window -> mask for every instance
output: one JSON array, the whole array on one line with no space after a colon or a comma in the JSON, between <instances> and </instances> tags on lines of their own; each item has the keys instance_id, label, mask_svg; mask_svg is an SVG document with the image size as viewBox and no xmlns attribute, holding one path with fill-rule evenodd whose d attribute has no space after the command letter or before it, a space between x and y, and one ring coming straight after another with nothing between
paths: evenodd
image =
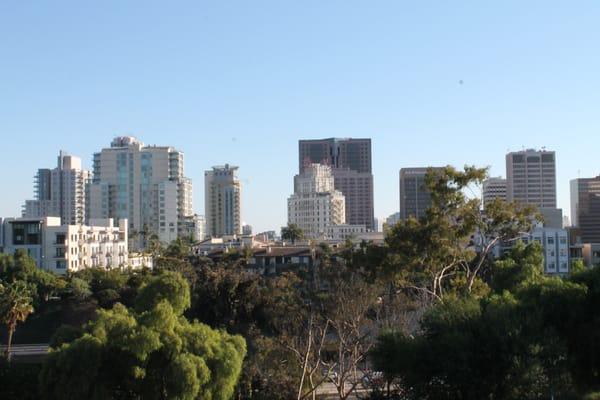
<instances>
[{"instance_id":1,"label":"window","mask_svg":"<svg viewBox=\"0 0 600 400\"><path fill-rule=\"evenodd\" d=\"M552 237L548 237L547 239L547 243L552 245L553 243L554 245L554 238Z\"/></svg>"}]
</instances>

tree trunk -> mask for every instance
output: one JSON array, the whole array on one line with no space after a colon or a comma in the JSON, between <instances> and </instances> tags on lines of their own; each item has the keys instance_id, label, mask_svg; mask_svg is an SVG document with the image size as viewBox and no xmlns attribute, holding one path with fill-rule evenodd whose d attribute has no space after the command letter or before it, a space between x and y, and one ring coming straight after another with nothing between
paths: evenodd
<instances>
[{"instance_id":1,"label":"tree trunk","mask_svg":"<svg viewBox=\"0 0 600 400\"><path fill-rule=\"evenodd\" d=\"M9 327L8 330L8 340L6 352L6 358L10 363L12 355L11 353L12 339L14 331L15 330L14 327Z\"/></svg>"}]
</instances>

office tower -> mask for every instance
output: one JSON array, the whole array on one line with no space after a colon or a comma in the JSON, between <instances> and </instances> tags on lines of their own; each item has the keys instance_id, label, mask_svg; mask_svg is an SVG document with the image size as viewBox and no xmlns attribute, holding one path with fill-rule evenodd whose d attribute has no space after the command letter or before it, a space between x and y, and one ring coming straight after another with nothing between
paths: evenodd
<instances>
[{"instance_id":1,"label":"office tower","mask_svg":"<svg viewBox=\"0 0 600 400\"><path fill-rule=\"evenodd\" d=\"M57 167L53 169L39 169L35 177L35 200L27 200L23 208L22 216L28 218L59 217L62 224L81 224L85 222L86 202L86 186L91 176L89 171L82 169L81 159L61 151L58 157Z\"/></svg>"},{"instance_id":2,"label":"office tower","mask_svg":"<svg viewBox=\"0 0 600 400\"><path fill-rule=\"evenodd\" d=\"M555 152L543 150L539 151L529 149L524 151L512 152L506 155L507 185L507 201L514 201L537 206L539 208L557 208L556 180L556 165Z\"/></svg>"},{"instance_id":3,"label":"office tower","mask_svg":"<svg viewBox=\"0 0 600 400\"><path fill-rule=\"evenodd\" d=\"M221 237L227 235L237 235L241 233L241 183L238 176L238 167L227 164L223 166L215 166L211 171L205 171L205 204L206 232L208 237Z\"/></svg>"},{"instance_id":4,"label":"office tower","mask_svg":"<svg viewBox=\"0 0 600 400\"><path fill-rule=\"evenodd\" d=\"M523 151L507 153L506 158L507 180L507 201L537 206L544 219L544 227L562 229L562 209L557 209L556 176L556 157L553 151L527 149Z\"/></svg>"},{"instance_id":5,"label":"office tower","mask_svg":"<svg viewBox=\"0 0 600 400\"><path fill-rule=\"evenodd\" d=\"M314 163L331 166L335 182L335 189L340 190L345 197L346 223L354 225L364 225L371 230L375 229L374 221L373 182L372 168L371 139L344 139L328 138L330 139L304 140L299 140L299 172L303 173L305 169Z\"/></svg>"},{"instance_id":6,"label":"office tower","mask_svg":"<svg viewBox=\"0 0 600 400\"><path fill-rule=\"evenodd\" d=\"M116 137L109 146L94 154L93 179L89 189L89 218L104 218L125 219L129 220L130 242L133 248L141 248L146 246L149 239L155 234L161 242L169 243L178 237L188 235L186 217L192 215L192 190L191 181L184 176L184 165L183 154L172 147L146 146L134 137Z\"/></svg>"},{"instance_id":7,"label":"office tower","mask_svg":"<svg viewBox=\"0 0 600 400\"><path fill-rule=\"evenodd\" d=\"M424 216L426 211L431 205L431 198L429 190L425 187L425 179L429 170L434 171L442 169L438 168L417 167L419 168L401 168L400 173L399 185L400 187L400 219L405 220L411 217L420 218Z\"/></svg>"},{"instance_id":8,"label":"office tower","mask_svg":"<svg viewBox=\"0 0 600 400\"><path fill-rule=\"evenodd\" d=\"M324 238L327 234L329 226L345 224L345 198L341 191L335 189L334 179L332 168L326 165L312 164L303 168L303 172L294 177L294 193L288 198L288 223L297 225L303 232L306 238Z\"/></svg>"},{"instance_id":9,"label":"office tower","mask_svg":"<svg viewBox=\"0 0 600 400\"><path fill-rule=\"evenodd\" d=\"M583 243L600 243L600 176L593 178L581 178L571 180L570 185L571 207L571 222L573 226L579 228L581 237Z\"/></svg>"},{"instance_id":10,"label":"office tower","mask_svg":"<svg viewBox=\"0 0 600 400\"><path fill-rule=\"evenodd\" d=\"M483 202L484 207L491 202L496 199L507 200L507 180L499 177L490 177L483 182L482 192Z\"/></svg>"}]
</instances>

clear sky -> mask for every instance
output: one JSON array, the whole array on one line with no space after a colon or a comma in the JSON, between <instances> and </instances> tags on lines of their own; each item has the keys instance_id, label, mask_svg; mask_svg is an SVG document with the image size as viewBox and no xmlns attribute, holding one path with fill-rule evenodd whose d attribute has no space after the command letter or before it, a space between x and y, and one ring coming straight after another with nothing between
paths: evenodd
<instances>
[{"instance_id":1,"label":"clear sky","mask_svg":"<svg viewBox=\"0 0 600 400\"><path fill-rule=\"evenodd\" d=\"M82 157L85 166L91 167L92 153L108 146L114 135L134 135L147 144L171 145L185 152L186 175L194 180L194 211L203 214L203 171L216 164L238 164L243 182L243 220L258 230L277 229L286 222L286 200L293 190L293 176L297 171L297 139L337 137L372 137L376 217L384 217L398 210L398 171L401 167L445 164L491 166L492 175L505 175L504 155L509 150L543 146L557 151L559 206L569 208L568 181L579 176L597 176L600 172L600 4L596 1L460 1L259 1L44 1L0 0L0 99L1 177L0 216L17 216L25 199L33 197L33 175L38 167L53 167L60 148Z\"/></svg>"}]
</instances>

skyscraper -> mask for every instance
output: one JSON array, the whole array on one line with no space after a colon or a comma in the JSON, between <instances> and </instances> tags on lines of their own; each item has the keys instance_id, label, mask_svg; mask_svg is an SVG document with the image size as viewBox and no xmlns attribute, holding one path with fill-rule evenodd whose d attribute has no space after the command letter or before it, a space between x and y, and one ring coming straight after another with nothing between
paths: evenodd
<instances>
[{"instance_id":1,"label":"skyscraper","mask_svg":"<svg viewBox=\"0 0 600 400\"><path fill-rule=\"evenodd\" d=\"M365 225L367 229L374 229L374 211L371 139L359 139L347 138L343 139L330 138L314 140L299 140L299 172L303 173L306 168L315 163L331 166L334 179L335 189L340 190L345 197L346 223L354 225Z\"/></svg>"},{"instance_id":2,"label":"skyscraper","mask_svg":"<svg viewBox=\"0 0 600 400\"><path fill-rule=\"evenodd\" d=\"M400 190L400 219L405 220L410 217L420 218L424 216L425 212L431 205L431 196L429 191L425 185L425 179L430 168L425 167L419 167L415 168L401 168L399 182ZM433 171L441 168L431 168Z\"/></svg>"},{"instance_id":3,"label":"skyscraper","mask_svg":"<svg viewBox=\"0 0 600 400\"><path fill-rule=\"evenodd\" d=\"M116 137L109 146L94 154L93 180L89 190L89 218L103 218L128 219L133 248L145 247L147 239L156 234L161 242L168 243L180 236L189 236L186 218L192 215L192 191L191 180L184 176L184 165L183 154L172 147L146 146L134 137Z\"/></svg>"},{"instance_id":4,"label":"skyscraper","mask_svg":"<svg viewBox=\"0 0 600 400\"><path fill-rule=\"evenodd\" d=\"M84 224L86 215L86 186L91 176L89 171L82 169L81 159L61 151L58 156L57 167L53 169L39 169L35 177L35 200L27 200L23 208L23 217L27 218L60 217L62 224Z\"/></svg>"},{"instance_id":5,"label":"skyscraper","mask_svg":"<svg viewBox=\"0 0 600 400\"><path fill-rule=\"evenodd\" d=\"M335 189L334 178L331 167L319 164L312 164L305 167L303 172L294 177L294 193L288 198L288 223L297 225L307 238L324 238L329 226L345 224L345 199L341 191Z\"/></svg>"},{"instance_id":6,"label":"skyscraper","mask_svg":"<svg viewBox=\"0 0 600 400\"><path fill-rule=\"evenodd\" d=\"M507 153L506 158L507 182L507 201L536 206L544 218L544 226L551 228L562 228L562 210L557 208L556 173L556 157L554 151L528 149L523 151Z\"/></svg>"},{"instance_id":7,"label":"skyscraper","mask_svg":"<svg viewBox=\"0 0 600 400\"><path fill-rule=\"evenodd\" d=\"M571 224L575 227L579 228L581 235L582 243L600 243L600 176L593 178L581 178L571 180L570 184L571 206Z\"/></svg>"},{"instance_id":8,"label":"skyscraper","mask_svg":"<svg viewBox=\"0 0 600 400\"><path fill-rule=\"evenodd\" d=\"M238 167L227 164L223 166L215 166L210 170L205 172L205 207L206 233L208 237L220 237L226 235L237 235L241 233L241 183L238 176Z\"/></svg>"},{"instance_id":9,"label":"skyscraper","mask_svg":"<svg viewBox=\"0 0 600 400\"><path fill-rule=\"evenodd\" d=\"M507 200L507 180L499 177L490 177L483 182L482 193L484 207L491 202L496 199Z\"/></svg>"},{"instance_id":10,"label":"skyscraper","mask_svg":"<svg viewBox=\"0 0 600 400\"><path fill-rule=\"evenodd\" d=\"M511 202L516 201L525 204L535 205L539 208L557 208L556 180L556 167L555 152L543 150L539 151L530 149L528 150L508 153L506 156L507 184L507 200Z\"/></svg>"}]
</instances>

